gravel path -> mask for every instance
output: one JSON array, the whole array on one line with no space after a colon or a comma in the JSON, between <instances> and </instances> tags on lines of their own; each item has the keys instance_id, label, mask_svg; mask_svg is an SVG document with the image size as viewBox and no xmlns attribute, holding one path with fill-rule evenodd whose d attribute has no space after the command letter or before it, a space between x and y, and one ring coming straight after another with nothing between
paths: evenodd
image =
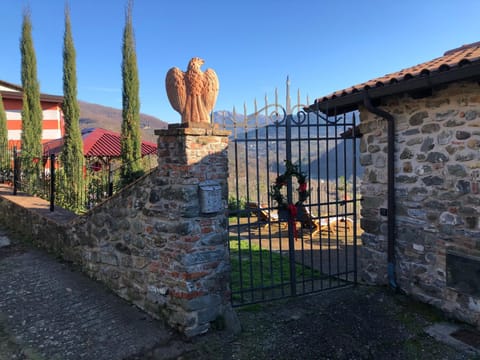
<instances>
[{"instance_id":1,"label":"gravel path","mask_svg":"<svg viewBox=\"0 0 480 360\"><path fill-rule=\"evenodd\" d=\"M243 329L241 334L228 340L221 334L207 334L204 339L198 338L198 349L184 357L184 359L380 359L397 360L412 359L443 360L480 359L480 355L476 354L462 343L456 343L457 347L436 340L425 332L430 325L447 321L440 312L426 305L417 302L405 296L391 293L388 289L376 287L358 286L310 296L252 306L239 310L239 316ZM466 326L461 324L451 324L455 326Z\"/></svg>"}]
</instances>

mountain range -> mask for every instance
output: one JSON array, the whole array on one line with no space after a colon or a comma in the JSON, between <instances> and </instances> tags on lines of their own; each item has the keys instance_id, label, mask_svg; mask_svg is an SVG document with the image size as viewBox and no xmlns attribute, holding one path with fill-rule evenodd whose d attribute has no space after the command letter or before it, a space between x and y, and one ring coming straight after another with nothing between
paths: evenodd
<instances>
[{"instance_id":1,"label":"mountain range","mask_svg":"<svg viewBox=\"0 0 480 360\"><path fill-rule=\"evenodd\" d=\"M104 128L104 129L120 133L121 132L122 118L122 110L82 101L79 101L80 111L80 125L81 129L88 128ZM167 128L167 123L155 117L144 114L140 114L140 128L142 139L146 141L156 142L158 137L154 134L154 130Z\"/></svg>"},{"instance_id":2,"label":"mountain range","mask_svg":"<svg viewBox=\"0 0 480 360\"><path fill-rule=\"evenodd\" d=\"M272 172L285 170L284 161L286 157L287 147L291 145L291 155L294 162L301 160L303 167L309 170L309 177L317 179L335 179L342 175L349 180L353 173L354 166L353 161L354 153L359 154L359 142L347 137L341 136L344 132L346 135L356 121L350 113L346 117L322 118L313 113L309 115L302 113L292 115L291 122L291 135L287 141L286 128L286 114L282 113L268 116L263 114L253 115L234 114L228 111L219 111L214 113L214 122L218 123L221 128L231 131L230 141L237 144L229 153L230 159L233 163L235 157L244 163L248 153L250 173L255 174L257 161L261 161L263 167ZM356 175L363 175L363 170L359 162L360 157L356 156ZM268 157L269 164L264 163Z\"/></svg>"},{"instance_id":3,"label":"mountain range","mask_svg":"<svg viewBox=\"0 0 480 360\"><path fill-rule=\"evenodd\" d=\"M324 140L315 143L318 150L311 149L311 154L305 158L305 154L301 156L310 170L310 176L317 177L313 174L322 174L321 177L336 178L340 174L349 178L352 173L352 162L347 159L354 153L353 142L342 139L337 141L331 140L339 135L330 131L343 132L348 128L341 126L337 128L326 125L325 120L320 120L313 116L307 119L299 119L298 115L292 120L299 125L292 125L292 139L297 145L300 139L317 138L330 138L328 147ZM280 114L280 118L274 118L260 114L256 116L252 115L234 114L228 111L215 111L212 120L222 128L232 131L231 141L235 142L235 138L239 139L241 144L238 148L237 158L242 159L246 150L245 146L250 147L250 152L263 161L269 152L271 160L274 153L285 154L285 131L284 114ZM80 109L80 125L81 129L98 127L121 133L122 110L91 103L79 101ZM167 128L168 123L150 115L140 114L140 127L143 140L155 142L158 140L153 130ZM283 155L280 155L280 164L273 162L268 165L269 171L274 171L278 166L283 170ZM273 147L272 143L268 144L264 140L276 138L284 139ZM361 174L362 170L357 157L357 175ZM298 158L297 150L298 146L293 146L293 156ZM229 151L230 161L234 161L235 152ZM337 163L346 165L345 169L337 168ZM357 142L355 149L358 155L359 150ZM279 124L275 126L275 120L280 120ZM351 123L351 119L347 119L347 123Z\"/></svg>"}]
</instances>

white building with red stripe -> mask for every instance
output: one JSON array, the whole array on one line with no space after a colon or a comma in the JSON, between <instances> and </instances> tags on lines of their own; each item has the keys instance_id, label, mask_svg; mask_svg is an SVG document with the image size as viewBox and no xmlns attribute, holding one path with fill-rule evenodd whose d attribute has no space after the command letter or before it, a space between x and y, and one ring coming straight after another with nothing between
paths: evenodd
<instances>
[{"instance_id":1,"label":"white building with red stripe","mask_svg":"<svg viewBox=\"0 0 480 360\"><path fill-rule=\"evenodd\" d=\"M7 119L8 137L10 146L15 145L20 148L21 144L22 119L21 117L23 97L23 87L0 80L0 93L2 97ZM61 109L61 105L63 101L63 97L59 96L44 94L40 94L40 100L43 114L42 137L42 142L50 141L56 139L62 138L64 134L64 123L63 114Z\"/></svg>"}]
</instances>

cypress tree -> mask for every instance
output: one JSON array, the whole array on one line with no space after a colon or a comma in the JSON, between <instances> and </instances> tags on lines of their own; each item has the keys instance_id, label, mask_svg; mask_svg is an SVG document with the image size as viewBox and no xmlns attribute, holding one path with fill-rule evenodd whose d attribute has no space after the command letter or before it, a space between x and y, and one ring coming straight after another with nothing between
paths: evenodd
<instances>
[{"instance_id":1,"label":"cypress tree","mask_svg":"<svg viewBox=\"0 0 480 360\"><path fill-rule=\"evenodd\" d=\"M25 9L23 15L22 33L20 42L21 60L21 78L23 90L22 119L21 149L22 169L30 186L36 184L40 176L40 171L42 163L42 126L43 115L40 100L40 90L39 83L37 79L37 67L32 35L32 27L29 9Z\"/></svg>"},{"instance_id":2,"label":"cypress tree","mask_svg":"<svg viewBox=\"0 0 480 360\"><path fill-rule=\"evenodd\" d=\"M6 114L4 108L3 99L0 93L0 171L3 173L9 169L10 157L8 151L8 131Z\"/></svg>"},{"instance_id":3,"label":"cypress tree","mask_svg":"<svg viewBox=\"0 0 480 360\"><path fill-rule=\"evenodd\" d=\"M140 117L139 83L134 35L132 21L132 12L133 2L129 1L127 6L126 13L125 26L123 35L122 58L122 78L123 82L122 101L122 131L121 140L122 162L122 177L124 181L129 181L136 178L142 174L141 159Z\"/></svg>"},{"instance_id":4,"label":"cypress tree","mask_svg":"<svg viewBox=\"0 0 480 360\"><path fill-rule=\"evenodd\" d=\"M63 188L65 194L68 193L71 198L70 203L64 205L68 207L80 204L81 196L85 193L84 186L85 183L83 173L84 164L83 143L79 123L80 111L77 99L76 54L72 36L71 27L70 12L68 6L65 7L65 23L63 53L63 92L64 98L62 106L65 127L64 144L61 155L61 162L63 169L63 180L60 184Z\"/></svg>"}]
</instances>

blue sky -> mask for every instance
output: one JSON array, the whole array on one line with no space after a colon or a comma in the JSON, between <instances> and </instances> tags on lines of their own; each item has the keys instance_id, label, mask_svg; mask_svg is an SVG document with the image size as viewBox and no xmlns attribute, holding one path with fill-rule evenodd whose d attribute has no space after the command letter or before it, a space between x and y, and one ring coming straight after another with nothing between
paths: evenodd
<instances>
[{"instance_id":1,"label":"blue sky","mask_svg":"<svg viewBox=\"0 0 480 360\"><path fill-rule=\"evenodd\" d=\"M250 112L255 98L262 102L265 95L272 99L276 87L283 102L285 81L288 74L295 94L299 88L303 97L315 98L349 86L441 56L447 50L480 40L480 1L476 0L274 0L245 0L239 1L217 0L135 0L133 14L140 82L141 111L171 123L180 122L180 116L169 105L164 85L166 72L175 65L185 71L189 59L197 55L206 60L203 69L213 68L219 77L220 91L215 110L231 110L234 106L241 111L245 102ZM121 44L124 25L126 0L70 0L72 28L77 57L78 96L81 100L121 109ZM2 53L0 57L0 79L20 85L20 57L19 44L23 7L30 5L38 74L42 93L62 95L62 55L65 0L0 0L2 15L0 26Z\"/></svg>"}]
</instances>

